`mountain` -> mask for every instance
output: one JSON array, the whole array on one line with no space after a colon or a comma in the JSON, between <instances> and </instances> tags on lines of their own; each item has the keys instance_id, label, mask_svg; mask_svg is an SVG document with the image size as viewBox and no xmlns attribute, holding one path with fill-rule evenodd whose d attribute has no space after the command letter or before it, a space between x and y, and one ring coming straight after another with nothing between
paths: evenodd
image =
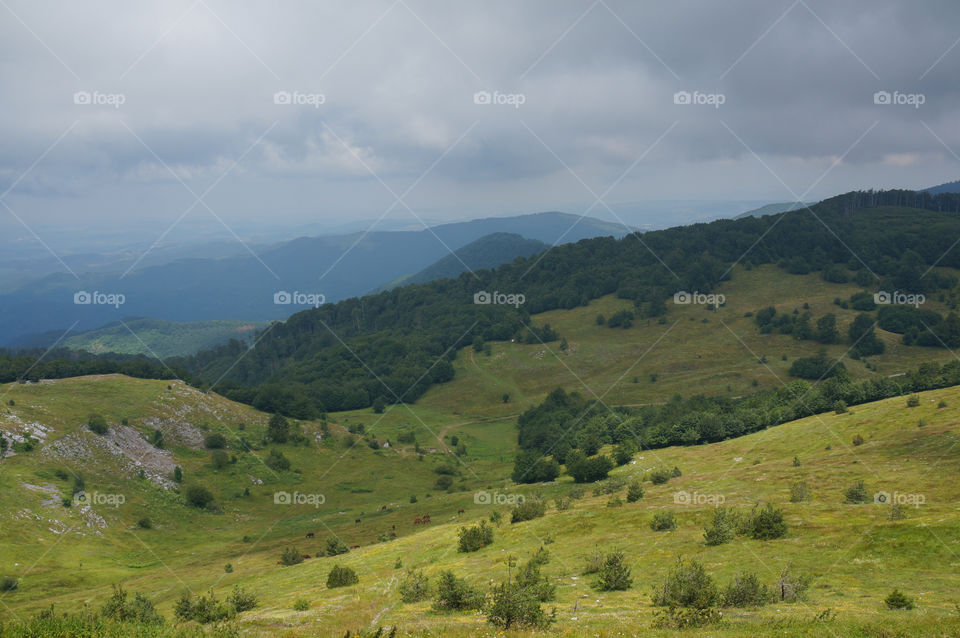
<instances>
[{"instance_id":1,"label":"mountain","mask_svg":"<svg viewBox=\"0 0 960 638\"><path fill-rule=\"evenodd\" d=\"M803 208L807 205L800 202L787 202L783 203L776 203L770 204L754 209L745 212L734 217L734 219L740 219L748 217L758 217L796 210Z\"/></svg>"},{"instance_id":2,"label":"mountain","mask_svg":"<svg viewBox=\"0 0 960 638\"><path fill-rule=\"evenodd\" d=\"M266 322L247 322L232 320L214 320L203 322L174 322L156 319L132 318L66 338L58 345L65 348L99 354L111 352L116 353L165 358L192 354L202 349L211 348L233 339L244 341L250 340L258 331L266 327Z\"/></svg>"},{"instance_id":3,"label":"mountain","mask_svg":"<svg viewBox=\"0 0 960 638\"><path fill-rule=\"evenodd\" d=\"M921 192L927 193L933 195L944 193L960 193L960 180L949 182L925 189Z\"/></svg>"},{"instance_id":4,"label":"mountain","mask_svg":"<svg viewBox=\"0 0 960 638\"><path fill-rule=\"evenodd\" d=\"M528 239L514 233L493 233L464 246L417 273L401 277L375 291L388 290L399 285L428 282L436 279L453 278L465 272L493 268L512 261L518 257L527 257L549 249L550 245L540 241Z\"/></svg>"},{"instance_id":5,"label":"mountain","mask_svg":"<svg viewBox=\"0 0 960 638\"><path fill-rule=\"evenodd\" d=\"M494 232L514 233L549 244L572 242L599 236L623 236L624 227L576 215L553 212L446 224L418 231L388 231L300 238L258 249L256 256L246 253L218 258L192 257L124 273L96 271L80 272L78 279L63 273L49 275L0 296L0 345L9 345L21 336L58 330L91 330L115 321L126 315L175 321L205 321L219 319L259 321L284 318L299 309L318 302L331 302L362 295L403 273L416 273L463 246ZM288 303L275 303L275 294L286 291L290 295L277 299ZM81 299L92 303L76 304L73 297L82 291ZM312 297L295 297L298 292Z\"/></svg>"}]
</instances>

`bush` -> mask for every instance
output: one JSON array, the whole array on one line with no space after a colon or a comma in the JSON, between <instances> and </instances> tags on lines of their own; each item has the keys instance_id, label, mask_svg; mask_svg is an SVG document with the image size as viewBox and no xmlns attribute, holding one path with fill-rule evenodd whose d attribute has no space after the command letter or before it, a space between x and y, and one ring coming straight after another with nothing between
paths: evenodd
<instances>
[{"instance_id":1,"label":"bush","mask_svg":"<svg viewBox=\"0 0 960 638\"><path fill-rule=\"evenodd\" d=\"M283 565L290 566L304 562L303 554L294 547L287 547L282 553L280 561Z\"/></svg>"},{"instance_id":2,"label":"bush","mask_svg":"<svg viewBox=\"0 0 960 638\"><path fill-rule=\"evenodd\" d=\"M19 586L19 580L16 578L7 576L0 578L0 592L10 592L16 590Z\"/></svg>"},{"instance_id":3,"label":"bush","mask_svg":"<svg viewBox=\"0 0 960 638\"><path fill-rule=\"evenodd\" d=\"M606 479L609 473L614 467L613 461L605 455L600 455L591 457L575 456L573 461L571 461L568 454L567 465L567 471L569 475L573 477L576 483L594 482Z\"/></svg>"},{"instance_id":4,"label":"bush","mask_svg":"<svg viewBox=\"0 0 960 638\"><path fill-rule=\"evenodd\" d=\"M884 602L887 608L893 610L911 610L915 607L913 599L904 594L900 590L895 588L885 599Z\"/></svg>"},{"instance_id":5,"label":"bush","mask_svg":"<svg viewBox=\"0 0 960 638\"><path fill-rule=\"evenodd\" d=\"M257 598L253 594L238 586L234 586L232 593L227 599L227 602L237 614L255 608L258 604Z\"/></svg>"},{"instance_id":6,"label":"bush","mask_svg":"<svg viewBox=\"0 0 960 638\"><path fill-rule=\"evenodd\" d=\"M908 408L918 407L920 404L920 398L917 394L909 396L906 404Z\"/></svg>"},{"instance_id":7,"label":"bush","mask_svg":"<svg viewBox=\"0 0 960 638\"><path fill-rule=\"evenodd\" d=\"M163 624L163 619L155 609L153 603L142 594L137 593L132 601L127 601L127 593L122 586L114 585L112 595L101 608L100 612L102 617L122 622L135 622L147 624Z\"/></svg>"},{"instance_id":8,"label":"bush","mask_svg":"<svg viewBox=\"0 0 960 638\"><path fill-rule=\"evenodd\" d=\"M271 449L265 462L267 466L275 471L284 471L290 469L290 462L281 451L275 449Z\"/></svg>"},{"instance_id":9,"label":"bush","mask_svg":"<svg viewBox=\"0 0 960 638\"><path fill-rule=\"evenodd\" d=\"M192 620L202 624L221 621L229 618L233 615L233 611L228 605L217 600L214 593L210 591L205 595L200 595L194 601L188 592L184 592L174 607L175 616L184 621Z\"/></svg>"},{"instance_id":10,"label":"bush","mask_svg":"<svg viewBox=\"0 0 960 638\"><path fill-rule=\"evenodd\" d=\"M210 490L203 486L199 485L189 485L184 493L188 504L194 507L202 509L208 507L213 503L214 497Z\"/></svg>"},{"instance_id":11,"label":"bush","mask_svg":"<svg viewBox=\"0 0 960 638\"><path fill-rule=\"evenodd\" d=\"M653 518L650 523L651 530L656 531L674 531L677 527L676 517L672 511L655 513Z\"/></svg>"},{"instance_id":12,"label":"bush","mask_svg":"<svg viewBox=\"0 0 960 638\"><path fill-rule=\"evenodd\" d=\"M731 607L748 607L761 606L772 600L773 596L768 586L760 582L759 578L755 574L748 572L743 572L736 575L727 587L723 595L723 605Z\"/></svg>"},{"instance_id":13,"label":"bush","mask_svg":"<svg viewBox=\"0 0 960 638\"><path fill-rule=\"evenodd\" d=\"M736 516L732 509L721 507L717 507L714 511L711 523L705 527L704 536L706 545L711 546L715 546L727 543L734 539L736 535Z\"/></svg>"},{"instance_id":14,"label":"bush","mask_svg":"<svg viewBox=\"0 0 960 638\"><path fill-rule=\"evenodd\" d=\"M453 484L453 477L449 475L440 475L437 479L434 485L434 489L439 490L447 490L451 488Z\"/></svg>"},{"instance_id":15,"label":"bush","mask_svg":"<svg viewBox=\"0 0 960 638\"><path fill-rule=\"evenodd\" d=\"M626 499L627 503L632 503L642 499L644 495L644 491L639 481L632 481L627 488Z\"/></svg>"},{"instance_id":16,"label":"bush","mask_svg":"<svg viewBox=\"0 0 960 638\"><path fill-rule=\"evenodd\" d=\"M656 485L666 484L672 476L672 472L665 468L659 468L652 471L649 476L653 484Z\"/></svg>"},{"instance_id":17,"label":"bush","mask_svg":"<svg viewBox=\"0 0 960 638\"><path fill-rule=\"evenodd\" d=\"M308 601L302 598L298 598L293 605L293 610L302 612L309 610L310 606Z\"/></svg>"},{"instance_id":18,"label":"bush","mask_svg":"<svg viewBox=\"0 0 960 638\"><path fill-rule=\"evenodd\" d=\"M541 603L530 589L510 580L497 586L493 590L490 602L485 609L488 621L495 626L505 629L520 627L536 629L545 629L555 620L554 615L547 616L541 607Z\"/></svg>"},{"instance_id":19,"label":"bush","mask_svg":"<svg viewBox=\"0 0 960 638\"><path fill-rule=\"evenodd\" d=\"M654 590L653 601L655 605L666 607L679 607L699 609L707 609L714 606L721 599L711 576L707 574L700 562L692 561L687 562L678 558L675 567L670 571L662 584Z\"/></svg>"},{"instance_id":20,"label":"bush","mask_svg":"<svg viewBox=\"0 0 960 638\"><path fill-rule=\"evenodd\" d=\"M462 579L457 578L452 572L446 571L440 575L438 583L437 592L433 607L434 611L464 610L479 609L482 605L482 596L472 588Z\"/></svg>"},{"instance_id":21,"label":"bush","mask_svg":"<svg viewBox=\"0 0 960 638\"><path fill-rule=\"evenodd\" d=\"M787 531L787 526L784 519L782 510L774 508L772 504L768 503L766 507L762 509L755 508L751 514L748 528L750 537L759 540L770 540L780 538L786 535Z\"/></svg>"},{"instance_id":22,"label":"bush","mask_svg":"<svg viewBox=\"0 0 960 638\"><path fill-rule=\"evenodd\" d=\"M522 522L545 516L546 502L540 499L530 499L514 507L511 513L511 523Z\"/></svg>"},{"instance_id":23,"label":"bush","mask_svg":"<svg viewBox=\"0 0 960 638\"><path fill-rule=\"evenodd\" d=\"M429 585L429 579L419 570L414 570L408 569L403 579L399 585L399 591L401 596L401 600L405 603L414 603L428 598L430 594Z\"/></svg>"},{"instance_id":24,"label":"bush","mask_svg":"<svg viewBox=\"0 0 960 638\"><path fill-rule=\"evenodd\" d=\"M700 609L671 607L667 609L655 611L652 627L660 629L674 629L678 630L702 627L708 625L718 623L722 618L721 612L712 608Z\"/></svg>"},{"instance_id":25,"label":"bush","mask_svg":"<svg viewBox=\"0 0 960 638\"><path fill-rule=\"evenodd\" d=\"M89 429L93 432L99 435L103 435L107 433L108 427L106 420L102 415L94 413L89 415L87 424Z\"/></svg>"},{"instance_id":26,"label":"bush","mask_svg":"<svg viewBox=\"0 0 960 638\"><path fill-rule=\"evenodd\" d=\"M215 449L211 454L211 463L214 469L221 470L229 466L230 460L228 453L221 449Z\"/></svg>"},{"instance_id":27,"label":"bush","mask_svg":"<svg viewBox=\"0 0 960 638\"><path fill-rule=\"evenodd\" d=\"M809 489L807 483L804 481L799 481L792 484L790 490L790 503L798 503L806 501L809 497Z\"/></svg>"},{"instance_id":28,"label":"bush","mask_svg":"<svg viewBox=\"0 0 960 638\"><path fill-rule=\"evenodd\" d=\"M345 554L349 552L349 549L345 543L338 537L329 537L326 539L325 552L326 556L333 556Z\"/></svg>"},{"instance_id":29,"label":"bush","mask_svg":"<svg viewBox=\"0 0 960 638\"><path fill-rule=\"evenodd\" d=\"M173 478L174 482L178 483L182 482L183 475L182 470L180 466L175 466L173 473Z\"/></svg>"},{"instance_id":30,"label":"bush","mask_svg":"<svg viewBox=\"0 0 960 638\"><path fill-rule=\"evenodd\" d=\"M204 445L206 449L224 449L227 445L227 441L225 436L219 433L209 433L204 440Z\"/></svg>"},{"instance_id":31,"label":"bush","mask_svg":"<svg viewBox=\"0 0 960 638\"><path fill-rule=\"evenodd\" d=\"M852 504L866 503L869 496L863 480L858 480L845 491L845 503Z\"/></svg>"},{"instance_id":32,"label":"bush","mask_svg":"<svg viewBox=\"0 0 960 638\"><path fill-rule=\"evenodd\" d=\"M493 528L488 525L486 521L481 521L478 525L467 528L462 526L458 531L459 540L458 545L458 551L466 553L476 551L493 543Z\"/></svg>"},{"instance_id":33,"label":"bush","mask_svg":"<svg viewBox=\"0 0 960 638\"><path fill-rule=\"evenodd\" d=\"M596 588L601 591L620 591L628 589L632 584L632 579L630 575L631 569L625 563L625 554L621 551L615 551L605 555L600 563L598 571L598 578L595 584Z\"/></svg>"},{"instance_id":34,"label":"bush","mask_svg":"<svg viewBox=\"0 0 960 638\"><path fill-rule=\"evenodd\" d=\"M141 529L152 529L152 524L151 520L147 517L142 517L137 522L137 527Z\"/></svg>"},{"instance_id":35,"label":"bush","mask_svg":"<svg viewBox=\"0 0 960 638\"><path fill-rule=\"evenodd\" d=\"M804 575L795 574L791 572L789 566L781 572L777 585L778 590L777 595L781 601L788 602L792 602L800 599L809 586L810 580L808 576Z\"/></svg>"},{"instance_id":36,"label":"bush","mask_svg":"<svg viewBox=\"0 0 960 638\"><path fill-rule=\"evenodd\" d=\"M856 434L853 438L851 443L855 446L859 446L863 444L864 443L864 439L861 434Z\"/></svg>"},{"instance_id":37,"label":"bush","mask_svg":"<svg viewBox=\"0 0 960 638\"><path fill-rule=\"evenodd\" d=\"M328 574L326 585L329 589L340 587L353 585L359 582L358 577L354 570L348 567L342 567L336 564Z\"/></svg>"}]
</instances>

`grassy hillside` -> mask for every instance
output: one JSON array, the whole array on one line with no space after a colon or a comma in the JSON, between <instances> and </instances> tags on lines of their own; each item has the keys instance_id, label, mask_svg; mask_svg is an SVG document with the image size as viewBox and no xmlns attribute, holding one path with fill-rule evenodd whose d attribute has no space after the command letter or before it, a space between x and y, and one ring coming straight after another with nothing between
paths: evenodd
<instances>
[{"instance_id":1,"label":"grassy hillside","mask_svg":"<svg viewBox=\"0 0 960 638\"><path fill-rule=\"evenodd\" d=\"M267 415L180 384L106 376L4 387L0 426L9 440L30 429L44 442L0 462L0 485L6 498L0 512L0 575L20 577L20 587L0 598L11 619L23 618L53 602L63 612L87 603L99 607L114 582L149 595L169 619L180 592L214 590L223 598L237 584L257 593L260 606L239 616L240 626L258 635L334 635L384 624L422 635L495 635L493 628L477 613L430 613L429 602L402 604L396 591L405 566L422 568L433 581L447 568L481 588L505 578L508 555L524 560L542 544L552 556L544 571L557 585L555 634L612 636L648 627L652 617L651 593L678 556L700 560L721 585L746 568L771 585L786 565L813 578L806 601L730 611L713 635L746 636L778 628L778 635L873 635L882 627L909 636L960 632L955 578L960 527L952 480L960 468L956 387L922 394L919 407L908 408L903 397L854 408L850 414L816 416L715 445L647 451L611 474L616 480L642 479L650 469L679 467L683 475L662 486L644 482L645 497L637 502L609 508L610 495L594 495L591 487L565 511L557 511L552 500L574 488L567 476L550 485L513 487L503 482L512 449L512 419L482 421L418 406L416 415L402 406L389 409L377 430L394 438L403 428L421 429L422 461L409 444L373 450L361 440L350 448L344 428L380 418L368 412L331 417L328 437L318 443L321 423L302 423L310 446L280 445L242 452L236 441L241 435L259 448ZM678 505L678 491L744 510L765 501L784 509L789 531L785 538L768 541L740 539L718 547L705 547L702 532L713 505ZM582 572L585 559L598 548L625 550L635 583L628 591L600 593ZM534 496L537 491L552 504L543 519L510 525L508 508L474 503L475 490ZM905 520L888 520L887 506L843 504L845 488L861 479L870 491L922 495L924 505L907 508ZM456 553L456 528L488 517L496 508L506 515L491 546L470 554ZM168 481L173 464L183 467L184 485L204 484L214 492L218 513L188 507ZM313 558L291 568L276 565L284 546L315 555L332 534L359 548L337 558ZM124 495L123 504L62 507L76 473L83 473L87 494ZM225 434L237 461L215 470L201 441L211 432ZM458 464L427 439L431 431L467 439L467 455ZM329 591L324 584L332 564L350 565L360 575L359 585ZM277 490L325 494L323 506L274 504ZM888 612L881 601L895 585L916 598L915 611ZM652 532L648 524L654 512L675 511L679 527L673 532ZM435 490L436 467L452 463L459 473L450 492ZM274 472L261 463L275 446L291 461L291 470ZM102 438L85 428L88 413L101 412L111 427ZM805 480L812 496L802 503L788 503L791 483ZM157 450L142 441L157 426L164 432L166 450ZM824 625L811 619L828 608L838 616ZM310 603L306 612L291 609L299 597ZM412 523L426 513L433 517L429 526ZM395 525L397 540L379 542ZM148 516L153 528L137 527Z\"/></svg>"},{"instance_id":2,"label":"grassy hillside","mask_svg":"<svg viewBox=\"0 0 960 638\"><path fill-rule=\"evenodd\" d=\"M263 329L268 323L230 320L220 320L196 322L178 322L153 319L133 319L123 322L127 325L115 323L65 339L61 345L66 348L100 354L108 352L124 354L141 354L152 357L166 358L186 355L224 343L231 339L248 340L259 330Z\"/></svg>"}]
</instances>

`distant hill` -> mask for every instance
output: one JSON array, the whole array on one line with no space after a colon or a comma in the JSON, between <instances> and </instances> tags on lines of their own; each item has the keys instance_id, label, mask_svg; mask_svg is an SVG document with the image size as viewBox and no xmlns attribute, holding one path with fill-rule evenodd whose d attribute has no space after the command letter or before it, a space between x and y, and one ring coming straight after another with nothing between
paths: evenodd
<instances>
[{"instance_id":1,"label":"distant hill","mask_svg":"<svg viewBox=\"0 0 960 638\"><path fill-rule=\"evenodd\" d=\"M960 193L960 180L955 181L942 184L925 189L922 192L928 193L932 195L943 193Z\"/></svg>"},{"instance_id":2,"label":"distant hill","mask_svg":"<svg viewBox=\"0 0 960 638\"><path fill-rule=\"evenodd\" d=\"M259 330L266 326L266 322L248 322L233 320L217 320L202 322L179 322L142 318L134 318L115 323L65 339L60 345L72 350L80 350L97 354L109 352L125 354L141 354L163 358L188 355L200 350L225 343L231 339L248 340Z\"/></svg>"},{"instance_id":3,"label":"distant hill","mask_svg":"<svg viewBox=\"0 0 960 638\"><path fill-rule=\"evenodd\" d=\"M417 231L382 231L300 238L256 249L257 257L245 252L233 256L183 259L136 270L124 277L121 272L79 271L79 279L63 272L46 276L0 296L0 345L12 345L20 336L59 330L60 334L76 322L75 330L93 330L125 316L148 317L172 321L249 320L283 319L306 306L274 303L274 294L280 291L320 294L329 302L360 296L404 273L416 273L475 240L493 233L513 233L548 244L567 243L600 236L624 236L625 227L591 218L556 212L542 213L445 224ZM74 304L74 294L80 291L124 294L123 305Z\"/></svg>"},{"instance_id":4,"label":"distant hill","mask_svg":"<svg viewBox=\"0 0 960 638\"><path fill-rule=\"evenodd\" d=\"M754 209L745 212L733 218L740 219L750 217L761 217L767 215L778 214L783 212L787 212L804 208L806 204L799 202L786 202L782 203L776 203L770 204Z\"/></svg>"},{"instance_id":5,"label":"distant hill","mask_svg":"<svg viewBox=\"0 0 960 638\"><path fill-rule=\"evenodd\" d=\"M493 233L468 244L417 273L399 278L375 291L388 290L398 285L429 282L437 279L454 278L467 271L493 268L512 261L518 257L527 257L548 250L551 246L541 241L528 239L513 233Z\"/></svg>"}]
</instances>

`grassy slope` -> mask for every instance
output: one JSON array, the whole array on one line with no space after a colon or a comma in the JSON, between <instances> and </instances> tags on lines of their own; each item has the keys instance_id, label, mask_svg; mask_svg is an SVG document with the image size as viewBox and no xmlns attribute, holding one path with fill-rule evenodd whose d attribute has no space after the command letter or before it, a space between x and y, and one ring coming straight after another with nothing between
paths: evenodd
<instances>
[{"instance_id":1,"label":"grassy slope","mask_svg":"<svg viewBox=\"0 0 960 638\"><path fill-rule=\"evenodd\" d=\"M117 324L107 326L71 337L65 340L62 345L73 350L80 350L98 354L108 352L127 354L141 354L163 358L188 355L226 342L232 338L244 340L251 338L255 330L263 329L268 322L248 322L236 320L217 320L194 322L177 322L153 319L134 319L126 322L126 326Z\"/></svg>"},{"instance_id":2,"label":"grassy slope","mask_svg":"<svg viewBox=\"0 0 960 638\"><path fill-rule=\"evenodd\" d=\"M490 515L490 507L474 505L468 492L425 498L423 486L432 480L432 458L419 462L356 447L338 462L344 450L285 448L300 476L286 473L275 479L250 457L221 474L205 467L205 453L176 449L188 479L211 484L224 506L224 514L195 513L144 481L119 477L107 458L84 469L89 490L124 492L129 501L119 509L96 508L109 522L101 537L84 527L64 534L50 533L51 522L22 515L25 510L70 524L79 523L77 510L42 506L42 495L22 486L48 483L65 488L39 450L4 460L0 481L6 499L0 537L0 573L24 574L22 589L2 596L2 603L19 614L54 602L66 610L83 601L100 602L114 581L150 593L169 617L173 600L185 586L227 593L235 583L252 588L261 598L261 607L243 615L243 623L274 635L282 626L291 635L310 635L318 626L335 635L376 622L443 634L473 635L487 630L482 618L472 615L437 616L426 611L429 604L401 605L396 590L401 571L393 569L398 558L433 575L448 567L480 586L503 576L506 555L527 556L550 537L553 559L545 570L557 580L559 629L566 635L616 635L623 622L647 626L652 611L649 594L677 555L700 558L722 583L740 569L752 569L771 582L786 563L816 576L808 603L731 612L726 635L748 635L778 618L806 619L825 607L839 612L841 636L847 621L937 623L954 608L960 532L953 477L960 468L957 425L960 388L925 392L920 408L907 409L903 397L854 408L853 414L812 417L721 444L647 452L613 474L626 480L659 465L680 466L684 475L663 486L644 485L648 493L640 503L606 508L607 497L589 495L565 512L549 511L545 519L499 528L494 545L469 556L455 553L456 526ZM162 382L103 377L5 388L17 406L5 409L25 420L40 420L55 427L51 440L77 428L75 416L97 407L111 420L171 414L224 431L244 423L252 441L263 415L175 384L172 391ZM700 531L711 507L674 505L676 490L723 495L727 505L746 507L769 500L786 509L791 535L779 541L740 540L718 548L705 548ZM625 548L632 562L635 587L627 592L598 594L580 572L584 557L597 546ZM927 502L902 521L888 522L884 507L842 505L843 488L860 477L870 489L924 494ZM342 557L314 559L287 569L274 564L283 546L294 541L303 552L316 553L326 535L325 524L361 549ZM271 495L277 486L327 493L327 504L319 510L273 505ZM353 566L362 578L358 586L329 592L324 585L326 573L335 562ZM883 611L881 600L896 585L917 596L917 612ZM646 526L653 511L674 509L681 524L675 533L654 533ZM811 502L788 504L789 483L806 479L813 490ZM251 486L251 498L235 498L251 473L264 478L265 486ZM396 523L401 537L392 543L375 543L375 535ZM430 511L436 523L428 528L412 527L409 518ZM133 523L146 512L157 524L157 530L137 530ZM567 479L541 489L548 498L568 491ZM292 612L293 601L301 596L312 602L310 612ZM400 506L396 512L375 515L376 506L393 501ZM374 494L350 493L351 485L373 488ZM867 440L857 448L849 443L858 432ZM418 492L421 502L411 506L404 497ZM799 620L795 632L816 631ZM223 574L225 562L234 564L234 574ZM302 538L306 531L318 532L315 540Z\"/></svg>"}]
</instances>

